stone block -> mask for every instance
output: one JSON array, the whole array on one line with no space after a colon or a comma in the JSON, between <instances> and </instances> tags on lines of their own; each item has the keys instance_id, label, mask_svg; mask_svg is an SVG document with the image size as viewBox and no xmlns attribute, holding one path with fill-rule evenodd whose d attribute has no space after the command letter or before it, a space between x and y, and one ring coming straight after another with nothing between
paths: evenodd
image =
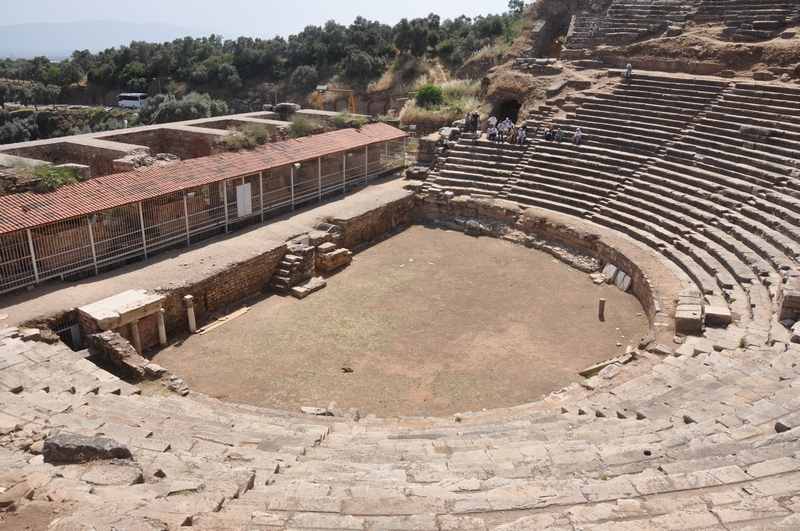
<instances>
[{"instance_id":1,"label":"stone block","mask_svg":"<svg viewBox=\"0 0 800 531\"><path fill-rule=\"evenodd\" d=\"M676 349L674 355L677 357L684 356L688 356L690 357L695 355L694 347L688 344L683 344Z\"/></svg>"},{"instance_id":2,"label":"stone block","mask_svg":"<svg viewBox=\"0 0 800 531\"><path fill-rule=\"evenodd\" d=\"M617 267L611 264L607 264L604 268L602 274L606 278L607 282L612 283L614 280L619 270Z\"/></svg>"},{"instance_id":3,"label":"stone block","mask_svg":"<svg viewBox=\"0 0 800 531\"><path fill-rule=\"evenodd\" d=\"M652 353L667 356L671 356L673 353L673 349L666 345L659 343L651 350Z\"/></svg>"},{"instance_id":4,"label":"stone block","mask_svg":"<svg viewBox=\"0 0 800 531\"><path fill-rule=\"evenodd\" d=\"M728 307L720 306L705 306L705 323L708 325L726 326L732 323L732 317L730 309Z\"/></svg>"},{"instance_id":5,"label":"stone block","mask_svg":"<svg viewBox=\"0 0 800 531\"><path fill-rule=\"evenodd\" d=\"M675 327L677 332L694 332L702 330L703 318L703 310L701 305L679 305L676 310L675 315Z\"/></svg>"},{"instance_id":6,"label":"stone block","mask_svg":"<svg viewBox=\"0 0 800 531\"><path fill-rule=\"evenodd\" d=\"M614 282L615 286L622 291L625 292L630 288L631 283L631 279L628 275L621 271L617 275Z\"/></svg>"},{"instance_id":7,"label":"stone block","mask_svg":"<svg viewBox=\"0 0 800 531\"><path fill-rule=\"evenodd\" d=\"M599 377L605 379L611 379L620 373L622 369L620 365L615 363L608 366L601 370L598 374Z\"/></svg>"},{"instance_id":8,"label":"stone block","mask_svg":"<svg viewBox=\"0 0 800 531\"><path fill-rule=\"evenodd\" d=\"M88 437L64 433L60 433L46 439L43 450L45 461L52 462L85 462L94 460L113 459L131 459L131 452L127 447L111 439L98 437Z\"/></svg>"},{"instance_id":9,"label":"stone block","mask_svg":"<svg viewBox=\"0 0 800 531\"><path fill-rule=\"evenodd\" d=\"M704 354L710 353L714 351L714 343L711 339L705 338L701 338L701 339L693 343L693 355Z\"/></svg>"},{"instance_id":10,"label":"stone block","mask_svg":"<svg viewBox=\"0 0 800 531\"><path fill-rule=\"evenodd\" d=\"M698 305L703 303L702 295L699 291L693 290L681 290L678 295L678 305Z\"/></svg>"}]
</instances>

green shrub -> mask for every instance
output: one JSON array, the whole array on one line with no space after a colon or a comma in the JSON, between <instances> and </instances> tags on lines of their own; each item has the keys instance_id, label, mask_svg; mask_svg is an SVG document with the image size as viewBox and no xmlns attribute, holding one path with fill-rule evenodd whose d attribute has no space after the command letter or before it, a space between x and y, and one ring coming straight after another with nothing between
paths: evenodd
<instances>
[{"instance_id":1,"label":"green shrub","mask_svg":"<svg viewBox=\"0 0 800 531\"><path fill-rule=\"evenodd\" d=\"M444 102L444 95L441 87L431 84L425 84L418 89L415 95L415 100L418 106L423 107L427 107L439 105Z\"/></svg>"},{"instance_id":2,"label":"green shrub","mask_svg":"<svg viewBox=\"0 0 800 531\"><path fill-rule=\"evenodd\" d=\"M229 129L232 134L223 138L222 143L229 149L233 151L244 149L251 149L269 142L271 138L271 134L269 129L265 125L256 123L247 123L242 126L241 131L237 131L233 128Z\"/></svg>"},{"instance_id":3,"label":"green shrub","mask_svg":"<svg viewBox=\"0 0 800 531\"><path fill-rule=\"evenodd\" d=\"M49 166L37 166L33 174L40 180L35 187L36 192L50 192L55 190L61 186L78 182L80 180L80 176L74 169Z\"/></svg>"},{"instance_id":4,"label":"green shrub","mask_svg":"<svg viewBox=\"0 0 800 531\"><path fill-rule=\"evenodd\" d=\"M293 138L298 138L310 135L314 129L316 124L308 117L303 115L297 115L292 117L290 121L288 137Z\"/></svg>"}]
</instances>

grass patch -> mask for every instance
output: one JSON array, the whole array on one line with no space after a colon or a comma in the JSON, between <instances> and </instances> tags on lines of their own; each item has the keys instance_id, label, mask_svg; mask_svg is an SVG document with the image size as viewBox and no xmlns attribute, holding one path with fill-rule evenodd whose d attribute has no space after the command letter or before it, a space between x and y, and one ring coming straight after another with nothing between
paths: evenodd
<instances>
[{"instance_id":1,"label":"grass patch","mask_svg":"<svg viewBox=\"0 0 800 531\"><path fill-rule=\"evenodd\" d=\"M232 127L228 129L232 134L222 139L221 142L229 149L234 151L242 149L251 149L269 142L271 138L271 132L265 125L256 123L246 123L239 129Z\"/></svg>"},{"instance_id":2,"label":"grass patch","mask_svg":"<svg viewBox=\"0 0 800 531\"><path fill-rule=\"evenodd\" d=\"M291 138L298 138L308 136L317 129L321 128L320 123L304 115L295 115L290 120L289 131L288 136Z\"/></svg>"},{"instance_id":3,"label":"grass patch","mask_svg":"<svg viewBox=\"0 0 800 531\"><path fill-rule=\"evenodd\" d=\"M337 129L350 128L361 129L365 125L366 121L364 117L354 115L348 111L344 111L333 117L333 123Z\"/></svg>"}]
</instances>

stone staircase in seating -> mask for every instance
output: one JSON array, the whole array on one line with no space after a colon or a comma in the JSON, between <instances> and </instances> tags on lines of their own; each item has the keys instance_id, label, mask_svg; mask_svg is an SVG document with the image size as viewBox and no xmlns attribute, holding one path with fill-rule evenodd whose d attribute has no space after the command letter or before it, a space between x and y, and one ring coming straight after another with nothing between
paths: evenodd
<instances>
[{"instance_id":1,"label":"stone staircase in seating","mask_svg":"<svg viewBox=\"0 0 800 531\"><path fill-rule=\"evenodd\" d=\"M530 144L519 145L488 140L483 134L476 138L471 135L464 135L457 142L440 166L430 173L423 186L423 193L435 195L442 191L449 191L457 195L470 195L474 197L498 197L504 190L508 182L514 175Z\"/></svg>"}]
</instances>

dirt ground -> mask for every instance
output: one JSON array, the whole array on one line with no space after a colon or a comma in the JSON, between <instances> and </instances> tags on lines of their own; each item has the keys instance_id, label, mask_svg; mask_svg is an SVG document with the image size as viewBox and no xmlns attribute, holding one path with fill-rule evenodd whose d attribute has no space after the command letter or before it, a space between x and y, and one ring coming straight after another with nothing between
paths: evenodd
<instances>
[{"instance_id":1,"label":"dirt ground","mask_svg":"<svg viewBox=\"0 0 800 531\"><path fill-rule=\"evenodd\" d=\"M415 225L358 253L351 265L329 277L327 287L303 300L274 295L249 301L249 312L203 335L189 336L157 353L153 360L183 378L192 389L232 402L296 411L302 406L326 407L333 400L346 412L351 407L380 416L441 416L461 411L486 409L531 402L580 378L577 372L596 362L618 355L648 332L648 322L637 299L613 287L593 285L589 277L546 254L499 239L471 237L432 226ZM598 298L606 298L605 321L597 319Z\"/></svg>"}]
</instances>

